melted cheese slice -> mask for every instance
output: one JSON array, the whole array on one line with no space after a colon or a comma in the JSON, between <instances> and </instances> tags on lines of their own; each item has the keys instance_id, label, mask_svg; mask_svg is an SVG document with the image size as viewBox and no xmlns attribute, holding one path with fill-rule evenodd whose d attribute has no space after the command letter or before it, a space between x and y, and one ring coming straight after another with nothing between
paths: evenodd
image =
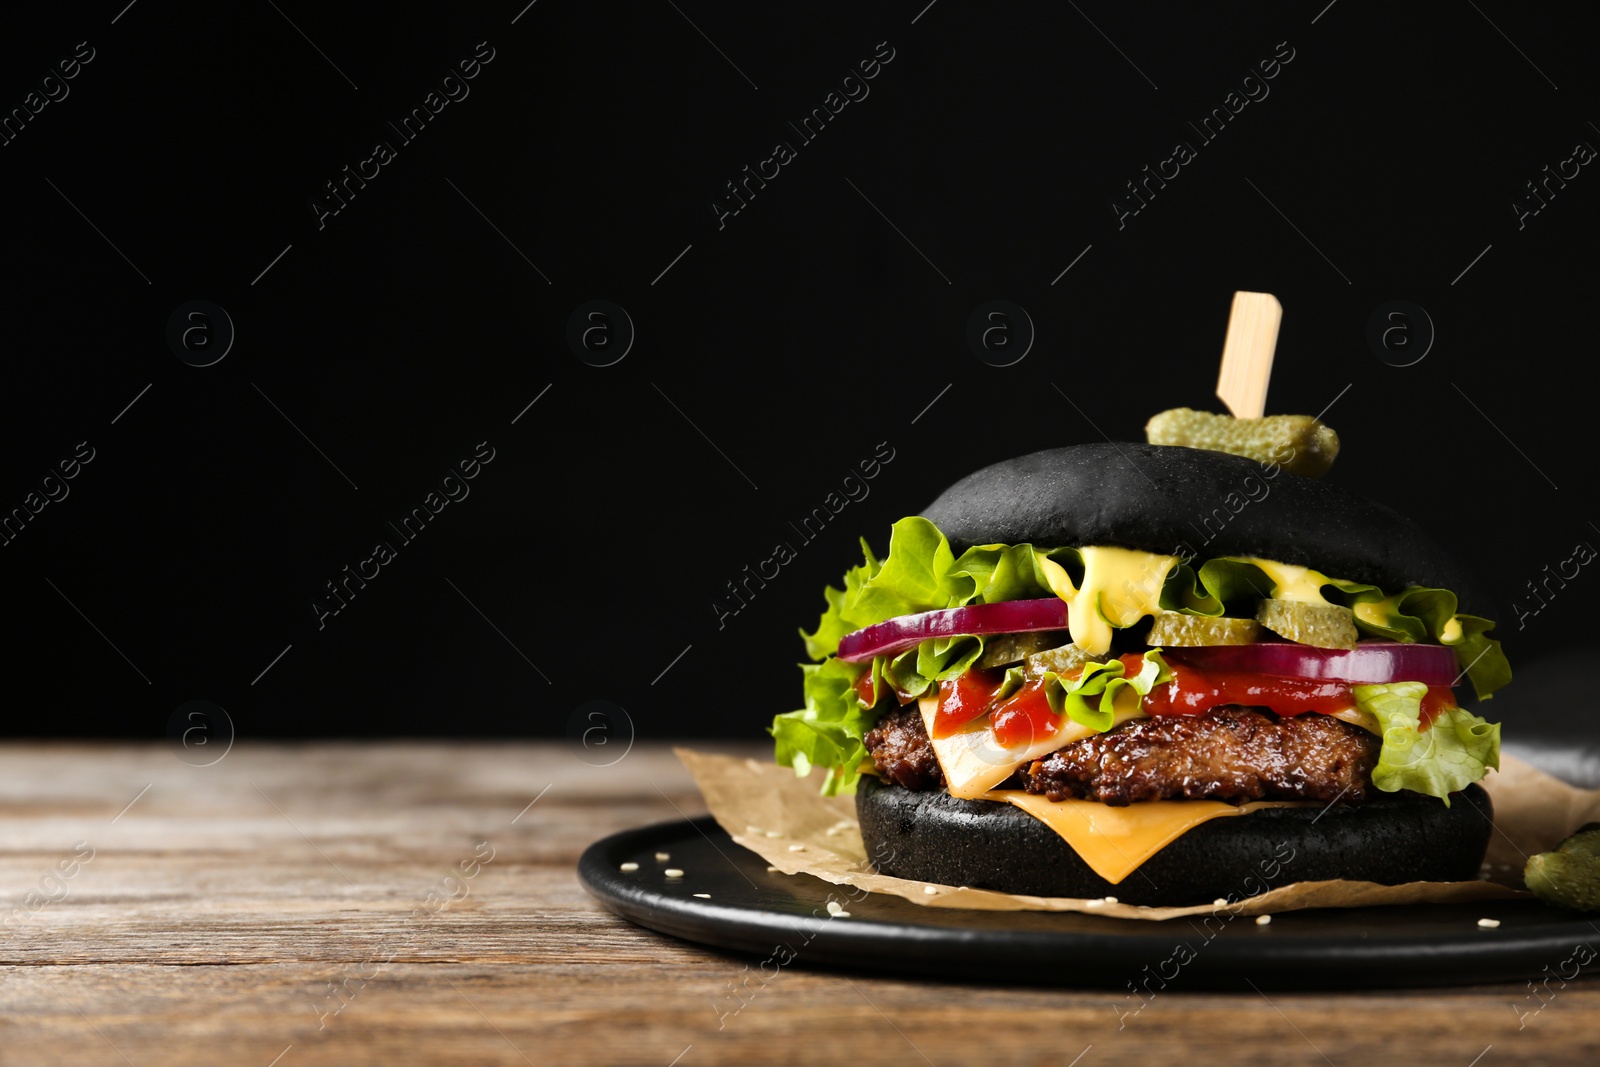
<instances>
[{"instance_id":1,"label":"melted cheese slice","mask_svg":"<svg viewBox=\"0 0 1600 1067\"><path fill-rule=\"evenodd\" d=\"M1058 562L1039 556L1042 567L1052 591L1068 604L1068 624L1074 643L1092 655L1104 655L1111 647L1112 627L1128 627L1142 617L1160 611L1160 593L1168 575L1177 564L1177 557L1111 546L1091 546L1078 549L1085 568L1081 587L1075 586L1067 572Z\"/></svg>"},{"instance_id":2,"label":"melted cheese slice","mask_svg":"<svg viewBox=\"0 0 1600 1067\"><path fill-rule=\"evenodd\" d=\"M981 716L949 737L933 738L933 726L938 704L938 697L921 697L918 705L935 754L945 777L949 794L962 799L979 799L1022 766L1068 744L1093 735L1096 731L1064 717L1056 732L1013 746L1002 746L995 737L987 716ZM1145 714L1140 709L1141 697L1130 688L1124 688L1117 695L1114 706L1114 725Z\"/></svg>"},{"instance_id":3,"label":"melted cheese slice","mask_svg":"<svg viewBox=\"0 0 1600 1067\"><path fill-rule=\"evenodd\" d=\"M1043 822L1065 840L1095 873L1108 882L1117 885L1153 855L1191 829L1215 818L1236 816L1271 807L1310 806L1313 802L1259 801L1237 806L1220 801L1192 800L1144 801L1117 808L1095 801L1075 799L1056 801L1019 790L991 790L982 798L1011 804Z\"/></svg>"}]
</instances>

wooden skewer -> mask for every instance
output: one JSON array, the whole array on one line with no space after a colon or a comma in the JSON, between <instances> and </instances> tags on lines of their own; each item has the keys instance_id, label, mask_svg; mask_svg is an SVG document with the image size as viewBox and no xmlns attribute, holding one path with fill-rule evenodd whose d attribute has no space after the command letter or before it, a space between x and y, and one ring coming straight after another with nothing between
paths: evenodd
<instances>
[{"instance_id":1,"label":"wooden skewer","mask_svg":"<svg viewBox=\"0 0 1600 1067\"><path fill-rule=\"evenodd\" d=\"M1258 418L1263 416L1282 312L1281 304L1272 294L1237 291L1234 296L1222 357L1216 393L1236 418Z\"/></svg>"}]
</instances>

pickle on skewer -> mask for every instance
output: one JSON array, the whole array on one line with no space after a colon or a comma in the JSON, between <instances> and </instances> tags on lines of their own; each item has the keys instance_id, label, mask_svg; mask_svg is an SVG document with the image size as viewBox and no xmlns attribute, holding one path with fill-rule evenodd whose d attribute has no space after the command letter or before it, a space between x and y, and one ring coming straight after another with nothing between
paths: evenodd
<instances>
[{"instance_id":1,"label":"pickle on skewer","mask_svg":"<svg viewBox=\"0 0 1600 1067\"><path fill-rule=\"evenodd\" d=\"M1250 458L1264 464L1273 463L1292 473L1319 478L1330 469L1339 452L1339 439L1334 431L1313 417L1301 415L1281 415L1242 419L1186 408L1177 408L1161 412L1150 419L1146 427L1147 441L1152 444L1184 446L1225 452Z\"/></svg>"}]
</instances>

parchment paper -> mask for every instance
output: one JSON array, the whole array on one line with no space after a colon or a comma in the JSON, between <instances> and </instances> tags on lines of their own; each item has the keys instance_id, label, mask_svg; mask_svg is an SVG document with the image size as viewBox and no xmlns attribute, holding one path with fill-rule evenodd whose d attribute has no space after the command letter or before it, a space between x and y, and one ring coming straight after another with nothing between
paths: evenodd
<instances>
[{"instance_id":1,"label":"parchment paper","mask_svg":"<svg viewBox=\"0 0 1600 1067\"><path fill-rule=\"evenodd\" d=\"M918 905L941 908L1064 911L1115 917L1156 920L1206 914L1256 915L1311 908L1519 899L1531 896L1518 888L1524 857L1553 847L1585 822L1600 820L1600 791L1576 789L1513 757L1503 756L1501 769L1484 780L1495 807L1495 825L1483 880L1450 883L1418 882L1396 886L1354 881L1297 882L1235 900L1184 907L1151 907L1084 899L1036 897L902 879L877 873L870 867L855 815L854 797L825 797L818 793L818 773L804 779L773 763L678 748L674 750L692 774L712 815L737 843L764 857L769 865L786 874L805 873L831 883L899 896Z\"/></svg>"}]
</instances>

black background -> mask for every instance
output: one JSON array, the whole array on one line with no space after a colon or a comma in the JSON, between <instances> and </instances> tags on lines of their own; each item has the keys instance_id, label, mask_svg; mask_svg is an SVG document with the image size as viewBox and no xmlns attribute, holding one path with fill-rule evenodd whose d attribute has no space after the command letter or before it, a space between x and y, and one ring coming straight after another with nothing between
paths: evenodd
<instances>
[{"instance_id":1,"label":"black background","mask_svg":"<svg viewBox=\"0 0 1600 1067\"><path fill-rule=\"evenodd\" d=\"M1286 309L1268 410L1326 414L1345 444L1332 478L1411 513L1484 573L1515 666L1592 635L1594 578L1585 570L1535 615L1524 585L1600 536L1593 522L1592 265L1600 183L1587 166L1520 229L1513 201L1582 142L1599 146L1591 22L1583 5L1240 3L1151 7L1081 5L637 3L234 5L115 0L6 14L0 104L8 113L84 40L95 58L0 151L5 227L2 508L16 508L81 440L96 457L0 551L9 733L161 736L186 700L223 706L242 736L561 734L597 699L638 736L757 736L772 714L798 703L799 638L866 536L883 551L889 524L974 467L1036 448L1100 439L1139 440L1149 415L1176 404L1209 408L1232 291L1273 291ZM484 440L494 461L321 630L311 603ZM1025 307L1038 333L1027 358L1003 368L979 360L964 340L969 313L996 297ZM168 348L167 318L193 298L225 307L238 333L226 359L194 368ZM567 346L568 315L592 298L624 306L638 335L620 363L593 367ZM1391 366L1366 344L1373 309L1399 298L1426 308L1438 337L1418 364ZM389 128L482 43L494 57L409 145ZM814 541L790 530L885 441L895 457ZM798 556L720 628L712 599L782 539ZM1113 202L1181 138L1199 154L1120 230ZM1294 56L1211 144L1190 130L1264 59ZM810 144L790 129L865 59L894 55ZM320 227L310 202L383 139L397 156ZM712 200L784 140L798 156L720 227Z\"/></svg>"}]
</instances>

